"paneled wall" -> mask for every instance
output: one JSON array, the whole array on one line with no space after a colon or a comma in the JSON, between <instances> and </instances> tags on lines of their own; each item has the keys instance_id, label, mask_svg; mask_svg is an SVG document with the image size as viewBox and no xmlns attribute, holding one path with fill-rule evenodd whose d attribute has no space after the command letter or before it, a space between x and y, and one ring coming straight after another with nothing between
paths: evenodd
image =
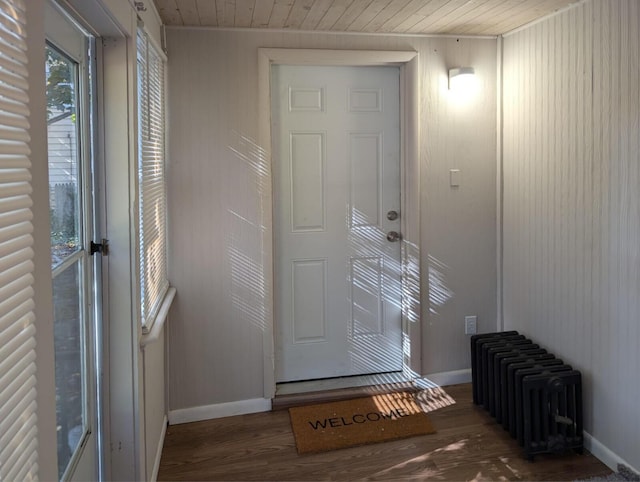
<instances>
[{"instance_id":1,"label":"paneled wall","mask_svg":"<svg viewBox=\"0 0 640 482\"><path fill-rule=\"evenodd\" d=\"M635 467L640 467L640 385L638 381L640 330L640 136L639 119L640 105L639 44L640 4L637 0L593 1L583 3L504 39L503 248L503 307L505 328L521 330L581 370L585 379L586 429L595 439L594 444L602 444Z\"/></svg>"},{"instance_id":2,"label":"paneled wall","mask_svg":"<svg viewBox=\"0 0 640 482\"><path fill-rule=\"evenodd\" d=\"M196 29L168 29L170 136L169 187L170 240L170 280L177 290L169 324L169 386L171 411L263 397L263 334L269 308L267 301L273 282L265 276L261 237L271 235L263 193L270 184L270 166L256 140L258 136L258 47L396 50L419 51L421 91L421 143L420 150L422 203L421 208L423 373L441 373L469 368L468 337L464 335L464 315L478 315L479 330L492 331L496 325L496 127L496 39L471 39L232 31ZM447 68L463 65L475 66L480 90L464 101L447 90ZM462 183L457 189L449 187L449 169L462 171Z\"/></svg>"}]
</instances>

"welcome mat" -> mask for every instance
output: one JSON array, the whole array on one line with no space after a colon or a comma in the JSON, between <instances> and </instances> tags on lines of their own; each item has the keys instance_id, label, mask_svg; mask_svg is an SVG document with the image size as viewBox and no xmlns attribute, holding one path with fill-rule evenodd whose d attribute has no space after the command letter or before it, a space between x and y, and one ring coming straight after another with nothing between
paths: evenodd
<instances>
[{"instance_id":1,"label":"welcome mat","mask_svg":"<svg viewBox=\"0 0 640 482\"><path fill-rule=\"evenodd\" d=\"M336 402L290 408L289 412L298 452L299 454L326 451L353 446L433 433L436 432L427 416L415 402L412 394L408 392L393 393Z\"/></svg>"}]
</instances>

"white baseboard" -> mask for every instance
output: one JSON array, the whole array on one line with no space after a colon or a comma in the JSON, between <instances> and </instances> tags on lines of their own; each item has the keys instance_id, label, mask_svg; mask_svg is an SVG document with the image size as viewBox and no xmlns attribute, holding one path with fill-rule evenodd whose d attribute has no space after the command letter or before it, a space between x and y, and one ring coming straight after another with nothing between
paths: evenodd
<instances>
[{"instance_id":1,"label":"white baseboard","mask_svg":"<svg viewBox=\"0 0 640 482\"><path fill-rule=\"evenodd\" d=\"M271 410L271 399L259 398L225 403L174 410L169 412L169 423L172 425L212 419L251 413L265 412Z\"/></svg>"},{"instance_id":2,"label":"white baseboard","mask_svg":"<svg viewBox=\"0 0 640 482\"><path fill-rule=\"evenodd\" d=\"M588 433L583 431L584 445L587 450L611 469L617 472L618 464L622 464L637 473L640 473L639 469L634 467L619 456L591 435Z\"/></svg>"},{"instance_id":3,"label":"white baseboard","mask_svg":"<svg viewBox=\"0 0 640 482\"><path fill-rule=\"evenodd\" d=\"M163 420L163 424L161 434L159 440L152 472L150 479L149 478L150 482L156 482L159 471L164 441L166 434L168 419L166 415L165 415Z\"/></svg>"},{"instance_id":4,"label":"white baseboard","mask_svg":"<svg viewBox=\"0 0 640 482\"><path fill-rule=\"evenodd\" d=\"M467 383L471 383L471 369L463 369L454 371L434 373L423 376L421 378L428 386L430 382L437 386L443 386Z\"/></svg>"}]
</instances>

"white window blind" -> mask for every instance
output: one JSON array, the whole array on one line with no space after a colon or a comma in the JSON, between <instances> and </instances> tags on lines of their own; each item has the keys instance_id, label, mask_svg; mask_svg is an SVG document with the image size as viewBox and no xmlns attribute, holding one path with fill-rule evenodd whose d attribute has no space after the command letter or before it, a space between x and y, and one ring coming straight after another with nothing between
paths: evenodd
<instances>
[{"instance_id":1,"label":"white window blind","mask_svg":"<svg viewBox=\"0 0 640 482\"><path fill-rule=\"evenodd\" d=\"M165 171L165 63L163 58L149 41L147 34L140 28L137 39L138 65L139 156L139 238L141 297L143 331L148 332L158 312L168 288L166 244L166 196Z\"/></svg>"},{"instance_id":2,"label":"white window blind","mask_svg":"<svg viewBox=\"0 0 640 482\"><path fill-rule=\"evenodd\" d=\"M0 481L37 480L38 459L37 450L35 336L33 289L33 269L31 191L28 108L25 1L21 0L0 0Z\"/></svg>"}]
</instances>

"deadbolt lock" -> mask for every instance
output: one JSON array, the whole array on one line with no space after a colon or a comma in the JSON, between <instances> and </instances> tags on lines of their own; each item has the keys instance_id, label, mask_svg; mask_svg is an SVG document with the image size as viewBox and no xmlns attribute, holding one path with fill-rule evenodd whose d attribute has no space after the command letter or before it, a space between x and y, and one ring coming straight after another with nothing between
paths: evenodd
<instances>
[{"instance_id":1,"label":"deadbolt lock","mask_svg":"<svg viewBox=\"0 0 640 482\"><path fill-rule=\"evenodd\" d=\"M393 210L392 210L387 213L387 219L391 221L398 219L399 215L397 211Z\"/></svg>"},{"instance_id":2,"label":"deadbolt lock","mask_svg":"<svg viewBox=\"0 0 640 482\"><path fill-rule=\"evenodd\" d=\"M400 240L401 239L401 235L397 232L395 231L391 231L387 233L387 240L390 242L395 242Z\"/></svg>"}]
</instances>

